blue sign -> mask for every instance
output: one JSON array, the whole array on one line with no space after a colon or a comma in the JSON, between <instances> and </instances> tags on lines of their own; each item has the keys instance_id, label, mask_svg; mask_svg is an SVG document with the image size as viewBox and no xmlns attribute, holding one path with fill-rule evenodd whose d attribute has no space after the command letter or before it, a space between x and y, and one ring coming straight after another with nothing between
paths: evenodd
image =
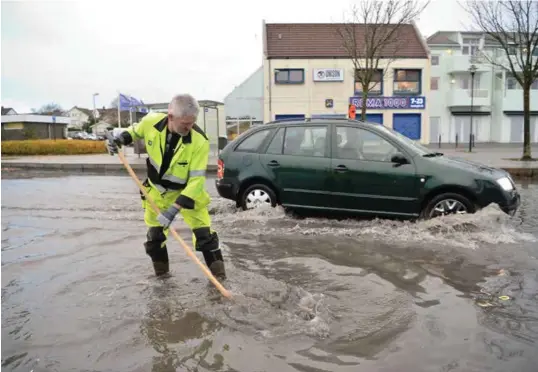
<instances>
[{"instance_id":1,"label":"blue sign","mask_svg":"<svg viewBox=\"0 0 538 372\"><path fill-rule=\"evenodd\" d=\"M56 123L56 117L54 116L52 116L52 122L55 123Z\"/></svg>"},{"instance_id":2,"label":"blue sign","mask_svg":"<svg viewBox=\"0 0 538 372\"><path fill-rule=\"evenodd\" d=\"M374 97L368 97L366 100L366 108L369 109L425 109L426 104L426 100L424 96L420 96L404 97L393 96L383 97L376 96ZM354 105L358 110L362 108L362 97L350 97L350 104Z\"/></svg>"}]
</instances>

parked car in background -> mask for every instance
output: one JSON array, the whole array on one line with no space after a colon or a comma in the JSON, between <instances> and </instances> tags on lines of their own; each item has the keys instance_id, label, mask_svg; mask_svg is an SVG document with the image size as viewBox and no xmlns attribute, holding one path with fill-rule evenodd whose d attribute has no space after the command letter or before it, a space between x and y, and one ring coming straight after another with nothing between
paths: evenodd
<instances>
[{"instance_id":1,"label":"parked car in background","mask_svg":"<svg viewBox=\"0 0 538 372\"><path fill-rule=\"evenodd\" d=\"M433 152L395 131L379 124L345 119L309 119L303 120L275 121L260 127L253 128L240 135L223 149L218 159L218 172L216 187L220 196L235 201L238 206L246 210L261 205L281 206L291 209L323 210L348 214L411 218L431 218L452 213L472 213L492 203L497 204L506 214L513 214L519 206L520 196L511 177L506 171Z\"/></svg>"}]
</instances>

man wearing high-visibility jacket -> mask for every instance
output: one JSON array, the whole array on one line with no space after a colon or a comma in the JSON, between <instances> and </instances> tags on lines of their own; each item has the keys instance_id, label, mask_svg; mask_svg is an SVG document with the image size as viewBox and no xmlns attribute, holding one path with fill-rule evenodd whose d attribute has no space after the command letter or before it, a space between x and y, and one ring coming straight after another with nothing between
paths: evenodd
<instances>
[{"instance_id":1,"label":"man wearing high-visibility jacket","mask_svg":"<svg viewBox=\"0 0 538 372\"><path fill-rule=\"evenodd\" d=\"M195 250L202 252L207 266L217 278L222 279L226 276L222 253L220 249L218 235L211 227L211 222L207 207L210 202L210 197L205 188L205 177L209 154L210 144L207 136L195 123L199 113L199 103L189 94L175 96L169 104L168 113L149 113L138 124L127 129L106 143L111 155L118 152L118 148L140 139L144 140L147 153L147 178L144 183L149 195L155 202L161 213L157 215L142 195L142 205L145 210L144 219L148 227L147 240L144 244L147 255L151 258L156 275L159 276L169 272L169 259L166 243L170 225L179 212L192 231Z\"/></svg>"}]
</instances>

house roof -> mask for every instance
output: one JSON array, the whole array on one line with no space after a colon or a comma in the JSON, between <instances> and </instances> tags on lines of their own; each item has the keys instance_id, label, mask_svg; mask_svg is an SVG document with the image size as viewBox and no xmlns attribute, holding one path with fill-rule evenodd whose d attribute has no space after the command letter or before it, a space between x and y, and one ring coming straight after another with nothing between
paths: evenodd
<instances>
[{"instance_id":1,"label":"house roof","mask_svg":"<svg viewBox=\"0 0 538 372\"><path fill-rule=\"evenodd\" d=\"M9 113L9 111L14 110L12 111L16 111L12 108L10 107L3 107L2 105L1 110L1 115L5 115Z\"/></svg>"},{"instance_id":2,"label":"house roof","mask_svg":"<svg viewBox=\"0 0 538 372\"><path fill-rule=\"evenodd\" d=\"M464 39L467 36L484 36L484 41L486 46L495 46L499 45L498 41L494 39L491 35L482 31L438 31L427 38L427 45L440 45L438 46L452 45L459 46L459 41L454 39L456 34L461 34ZM505 35L501 35L503 40L507 38L510 41L515 38L515 33L508 33Z\"/></svg>"},{"instance_id":3,"label":"house roof","mask_svg":"<svg viewBox=\"0 0 538 372\"><path fill-rule=\"evenodd\" d=\"M453 36L454 32L444 31L438 31L435 33L427 38L427 44L430 45L458 45L460 44L456 41L452 39L452 34Z\"/></svg>"},{"instance_id":4,"label":"house roof","mask_svg":"<svg viewBox=\"0 0 538 372\"><path fill-rule=\"evenodd\" d=\"M266 58L329 58L334 57L349 58L349 54L345 49L338 33L347 24L341 23L266 23L265 27L266 37ZM413 24L405 24L399 26L396 42L382 50L380 56L390 58L428 58L428 51L422 40L422 36ZM365 38L366 26L362 24L355 24L355 28L357 44L361 44L361 40ZM358 45L359 50L363 49L363 45ZM396 25L384 25L384 27L392 27ZM398 46L406 45L402 48Z\"/></svg>"},{"instance_id":5,"label":"house roof","mask_svg":"<svg viewBox=\"0 0 538 372\"><path fill-rule=\"evenodd\" d=\"M73 108L68 111L70 111L76 109L77 109L82 112L89 116L92 116L93 114L93 110L88 109L79 107L78 106L74 106Z\"/></svg>"}]
</instances>

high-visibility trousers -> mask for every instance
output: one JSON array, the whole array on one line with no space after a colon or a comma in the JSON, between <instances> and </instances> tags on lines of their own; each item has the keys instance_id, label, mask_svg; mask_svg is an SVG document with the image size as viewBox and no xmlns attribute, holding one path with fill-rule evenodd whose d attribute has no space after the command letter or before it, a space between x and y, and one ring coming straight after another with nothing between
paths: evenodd
<instances>
[{"instance_id":1,"label":"high-visibility trousers","mask_svg":"<svg viewBox=\"0 0 538 372\"><path fill-rule=\"evenodd\" d=\"M180 213L184 221L190 229L192 233L193 246L197 248L196 239L196 234L192 231L201 228L209 228L212 234L214 231L211 226L211 219L207 208L211 200L209 194L204 189L201 199L196 201L194 209L180 209ZM179 196L181 192L172 190L168 191L163 194L149 183L149 180L146 184L146 190L161 212L163 212L171 206ZM144 218L145 223L149 228L162 226L157 219L158 216L153 209L148 201L143 198L141 206L145 209ZM163 229L164 234L168 239L169 229ZM177 216L172 225L178 220ZM166 241L161 244L164 246Z\"/></svg>"}]
</instances>

